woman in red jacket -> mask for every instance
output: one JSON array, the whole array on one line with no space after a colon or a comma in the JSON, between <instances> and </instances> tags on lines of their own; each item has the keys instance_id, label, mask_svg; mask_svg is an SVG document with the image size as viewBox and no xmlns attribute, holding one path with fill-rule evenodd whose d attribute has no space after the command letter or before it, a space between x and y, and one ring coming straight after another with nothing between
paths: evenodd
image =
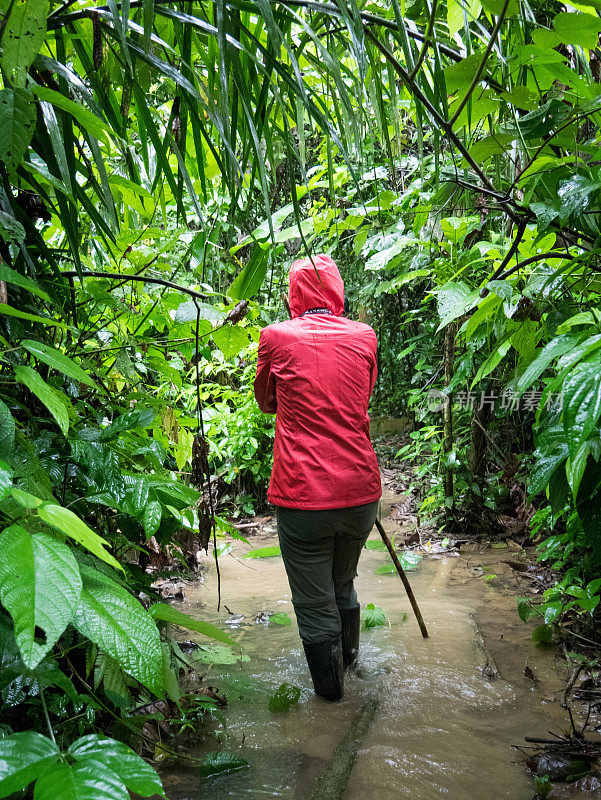
<instances>
[{"instance_id":1,"label":"woman in red jacket","mask_svg":"<svg viewBox=\"0 0 601 800\"><path fill-rule=\"evenodd\" d=\"M343 693L343 670L356 660L359 642L360 610L353 584L360 552L373 526L381 493L379 466L369 437L368 403L376 380L376 335L370 326L344 318L344 284L334 260L324 254L293 262L289 279L289 302L292 319L267 326L261 331L256 379L254 384L255 396L262 411L277 414L273 466L267 499L276 506L278 535L300 633L316 694L330 700L339 700Z\"/></svg>"}]
</instances>

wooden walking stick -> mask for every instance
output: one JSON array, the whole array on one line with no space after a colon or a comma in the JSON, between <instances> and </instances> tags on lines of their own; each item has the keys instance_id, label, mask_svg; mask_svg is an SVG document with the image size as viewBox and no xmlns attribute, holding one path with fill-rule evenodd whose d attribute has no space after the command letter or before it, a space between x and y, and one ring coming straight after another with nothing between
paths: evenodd
<instances>
[{"instance_id":1,"label":"wooden walking stick","mask_svg":"<svg viewBox=\"0 0 601 800\"><path fill-rule=\"evenodd\" d=\"M405 588L408 597L416 617L423 637L428 638L429 636L420 610L405 572L402 566L391 542L380 521L376 517L375 524L388 551Z\"/></svg>"}]
</instances>

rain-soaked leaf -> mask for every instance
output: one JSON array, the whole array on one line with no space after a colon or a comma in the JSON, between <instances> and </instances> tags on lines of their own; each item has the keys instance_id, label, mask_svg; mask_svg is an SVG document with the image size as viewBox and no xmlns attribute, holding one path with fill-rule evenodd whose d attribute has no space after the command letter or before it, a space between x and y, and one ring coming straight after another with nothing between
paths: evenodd
<instances>
[{"instance_id":1,"label":"rain-soaked leaf","mask_svg":"<svg viewBox=\"0 0 601 800\"><path fill-rule=\"evenodd\" d=\"M223 752L214 752L208 754L204 760L199 770L201 778L208 778L216 775L241 769L249 766L249 762L242 757L233 753Z\"/></svg>"},{"instance_id":2,"label":"rain-soaked leaf","mask_svg":"<svg viewBox=\"0 0 601 800\"><path fill-rule=\"evenodd\" d=\"M543 624L535 628L532 633L532 640L539 644L550 644L552 641L552 630L550 626Z\"/></svg>"},{"instance_id":3,"label":"rain-soaked leaf","mask_svg":"<svg viewBox=\"0 0 601 800\"><path fill-rule=\"evenodd\" d=\"M404 551L399 558L401 565L406 572L415 569L421 558L420 554L414 551ZM396 566L392 563L389 563L379 567L375 570L375 574L392 574L397 572Z\"/></svg>"},{"instance_id":4,"label":"rain-soaked leaf","mask_svg":"<svg viewBox=\"0 0 601 800\"><path fill-rule=\"evenodd\" d=\"M389 623L386 614L382 608L371 603L366 606L366 607L362 614L363 625L363 629L366 629L384 626Z\"/></svg>"},{"instance_id":5,"label":"rain-soaked leaf","mask_svg":"<svg viewBox=\"0 0 601 800\"><path fill-rule=\"evenodd\" d=\"M270 622L273 622L279 625L286 626L291 626L291 618L287 613L283 612L277 612L270 616Z\"/></svg>"},{"instance_id":6,"label":"rain-soaked leaf","mask_svg":"<svg viewBox=\"0 0 601 800\"><path fill-rule=\"evenodd\" d=\"M517 603L518 613L522 621L526 622L534 617L538 616L538 613L527 598L518 598Z\"/></svg>"},{"instance_id":7,"label":"rain-soaked leaf","mask_svg":"<svg viewBox=\"0 0 601 800\"><path fill-rule=\"evenodd\" d=\"M365 549L369 550L380 551L386 551L386 546L382 540L377 539L373 540L367 541L365 545Z\"/></svg>"},{"instance_id":8,"label":"rain-soaked leaf","mask_svg":"<svg viewBox=\"0 0 601 800\"><path fill-rule=\"evenodd\" d=\"M283 712L288 711L291 707L297 703L300 697L300 689L294 685L284 682L269 699L269 710L273 713Z\"/></svg>"},{"instance_id":9,"label":"rain-soaked leaf","mask_svg":"<svg viewBox=\"0 0 601 800\"><path fill-rule=\"evenodd\" d=\"M276 546L268 547L254 549L244 554L243 558L266 558L270 557L281 556L281 552L280 548Z\"/></svg>"}]
</instances>

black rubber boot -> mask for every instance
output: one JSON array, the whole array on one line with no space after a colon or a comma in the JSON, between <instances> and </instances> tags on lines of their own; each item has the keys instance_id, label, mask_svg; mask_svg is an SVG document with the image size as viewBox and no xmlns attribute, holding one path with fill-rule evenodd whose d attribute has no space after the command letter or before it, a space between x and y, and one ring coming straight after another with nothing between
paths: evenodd
<instances>
[{"instance_id":1,"label":"black rubber boot","mask_svg":"<svg viewBox=\"0 0 601 800\"><path fill-rule=\"evenodd\" d=\"M359 648L360 626L360 605L355 608L349 609L338 609L340 615L342 626L341 636L343 659L343 665L345 670L355 662L357 658Z\"/></svg>"},{"instance_id":2,"label":"black rubber boot","mask_svg":"<svg viewBox=\"0 0 601 800\"><path fill-rule=\"evenodd\" d=\"M330 701L336 701L342 698L344 689L343 685L344 677L342 649L340 638L336 637L321 642L311 643L303 642L303 645L315 692L319 696Z\"/></svg>"}]
</instances>

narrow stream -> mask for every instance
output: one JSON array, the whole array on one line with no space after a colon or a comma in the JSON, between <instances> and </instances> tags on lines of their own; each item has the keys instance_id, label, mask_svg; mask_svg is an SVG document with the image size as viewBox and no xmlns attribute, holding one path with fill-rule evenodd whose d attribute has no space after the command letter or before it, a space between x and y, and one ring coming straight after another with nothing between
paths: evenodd
<instances>
[{"instance_id":1,"label":"narrow stream","mask_svg":"<svg viewBox=\"0 0 601 800\"><path fill-rule=\"evenodd\" d=\"M387 553L364 549L360 562L357 587L361 604L374 603L385 609L391 625L362 632L360 674L347 673L345 699L332 705L314 697L294 619L283 563L280 558L241 560L233 555L221 559L223 601L230 610L245 617L232 631L250 660L232 665L215 665L198 671L227 695L227 739L223 747L244 757L251 767L201 781L196 771L167 770L163 777L169 800L220 800L231 797L305 799L310 796L312 782L327 762L369 692L379 691L380 707L359 752L345 796L346 800L400 800L429 800L442 794L456 800L529 800L534 790L512 745L522 743L525 735L545 735L550 728L560 730L564 725L563 714L555 702L543 702L543 695L554 688L552 655L540 652L531 642L515 610L515 597L506 596L470 573L470 563L466 556L425 557L409 576L431 635L427 641L422 638L397 575L376 575L374 570L388 561ZM215 613L216 579L212 569L204 582L190 588L181 610L223 625L228 613ZM478 626L488 619L492 637L504 646L502 660L494 653L500 675L492 680L483 675L484 654ZM302 688L300 702L287 713L270 713L268 699L284 680ZM253 621L261 611L286 611L293 619L292 627ZM520 675L528 661L549 685L536 688ZM387 517L393 495L383 497L382 518L390 534L399 526ZM277 543L273 532L252 538L257 548ZM507 639L495 630L499 615L507 616ZM241 544L233 553L240 555L249 548ZM219 746L212 738L209 749Z\"/></svg>"}]
</instances>

